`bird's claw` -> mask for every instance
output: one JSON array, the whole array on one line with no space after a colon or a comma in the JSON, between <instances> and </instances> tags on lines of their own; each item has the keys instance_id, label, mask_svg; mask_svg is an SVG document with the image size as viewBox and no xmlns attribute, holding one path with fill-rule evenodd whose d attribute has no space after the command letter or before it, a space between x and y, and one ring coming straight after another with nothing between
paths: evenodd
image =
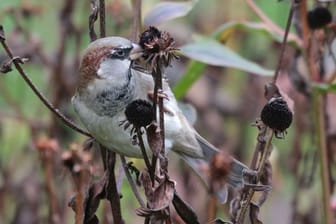
<instances>
[{"instance_id":1,"label":"bird's claw","mask_svg":"<svg viewBox=\"0 0 336 224\"><path fill-rule=\"evenodd\" d=\"M164 99L169 100L169 98L167 94L162 91L164 90L160 89L159 89L157 94L157 98L160 99L160 98ZM149 99L153 101L154 97L154 91L149 91L148 94Z\"/></svg>"}]
</instances>

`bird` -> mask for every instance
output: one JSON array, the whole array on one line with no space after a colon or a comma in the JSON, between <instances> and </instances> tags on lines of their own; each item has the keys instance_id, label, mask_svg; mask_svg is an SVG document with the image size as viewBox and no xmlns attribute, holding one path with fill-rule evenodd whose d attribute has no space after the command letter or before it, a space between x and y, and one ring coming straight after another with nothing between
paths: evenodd
<instances>
[{"instance_id":1,"label":"bird","mask_svg":"<svg viewBox=\"0 0 336 224\"><path fill-rule=\"evenodd\" d=\"M142 153L138 145L132 144L129 131L120 126L120 122L125 120L125 109L132 101L141 99L150 101L149 93L154 90L154 82L152 76L142 70L137 69L132 66L132 61L141 56L141 47L137 44L125 38L116 36L111 36L98 39L90 43L86 50L84 50L79 69L78 76L78 82L76 92L72 99L72 103L75 111L78 115L80 120L89 132L97 141L108 149L127 157L136 158L142 158ZM167 153L171 151L176 153L202 177L198 164L205 162L209 164L213 157L220 151L197 133L197 132L188 121L179 107L176 99L166 80L163 80L162 92L167 96L163 98L165 110L164 122L165 130L165 150ZM244 172L250 169L245 164L232 157L231 167L230 172L227 178L227 183L234 188L241 188L244 184ZM218 194L222 201L226 201L227 189L223 188L223 192ZM152 154L145 137L144 138L147 153Z\"/></svg>"}]
</instances>

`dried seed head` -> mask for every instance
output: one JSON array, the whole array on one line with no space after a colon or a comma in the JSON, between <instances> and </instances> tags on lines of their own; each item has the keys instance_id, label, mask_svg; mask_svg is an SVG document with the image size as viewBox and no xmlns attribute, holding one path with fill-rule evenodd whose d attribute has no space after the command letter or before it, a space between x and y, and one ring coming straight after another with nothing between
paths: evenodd
<instances>
[{"instance_id":1,"label":"dried seed head","mask_svg":"<svg viewBox=\"0 0 336 224\"><path fill-rule=\"evenodd\" d=\"M159 40L161 37L161 32L156 28L151 26L140 35L140 38L139 45L144 49L147 54L150 53L158 53L160 50L160 44Z\"/></svg>"},{"instance_id":2,"label":"dried seed head","mask_svg":"<svg viewBox=\"0 0 336 224\"><path fill-rule=\"evenodd\" d=\"M263 123L277 132L283 132L289 127L291 123L293 118L293 114L291 110L289 108L285 100L281 97L274 97L269 100L269 101L264 107L261 112L261 119Z\"/></svg>"},{"instance_id":3,"label":"dried seed head","mask_svg":"<svg viewBox=\"0 0 336 224\"><path fill-rule=\"evenodd\" d=\"M156 28L151 26L140 35L140 39L139 44L144 50L144 56L143 56L151 68L152 69L156 67L155 65L163 66L167 67L171 63L172 59L179 59L174 53L175 50L178 50L173 46L174 40L169 33L160 31Z\"/></svg>"},{"instance_id":4,"label":"dried seed head","mask_svg":"<svg viewBox=\"0 0 336 224\"><path fill-rule=\"evenodd\" d=\"M153 113L154 113L152 104L149 102L145 100L138 99L133 101L128 105L127 106L125 112L126 117L127 121L136 127L145 127L149 125L153 120Z\"/></svg>"},{"instance_id":5,"label":"dried seed head","mask_svg":"<svg viewBox=\"0 0 336 224\"><path fill-rule=\"evenodd\" d=\"M323 7L318 7L308 12L307 17L308 26L312 29L317 29L322 28L332 21L332 16L330 12L327 8Z\"/></svg>"}]
</instances>

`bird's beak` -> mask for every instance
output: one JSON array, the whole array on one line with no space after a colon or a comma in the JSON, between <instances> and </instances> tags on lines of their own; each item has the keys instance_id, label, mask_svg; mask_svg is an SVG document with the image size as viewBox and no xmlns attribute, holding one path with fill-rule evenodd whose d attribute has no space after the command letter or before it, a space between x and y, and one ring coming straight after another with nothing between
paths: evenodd
<instances>
[{"instance_id":1,"label":"bird's beak","mask_svg":"<svg viewBox=\"0 0 336 224\"><path fill-rule=\"evenodd\" d=\"M132 44L133 47L129 55L130 60L135 60L139 58L143 55L143 50L140 45L133 43Z\"/></svg>"}]
</instances>

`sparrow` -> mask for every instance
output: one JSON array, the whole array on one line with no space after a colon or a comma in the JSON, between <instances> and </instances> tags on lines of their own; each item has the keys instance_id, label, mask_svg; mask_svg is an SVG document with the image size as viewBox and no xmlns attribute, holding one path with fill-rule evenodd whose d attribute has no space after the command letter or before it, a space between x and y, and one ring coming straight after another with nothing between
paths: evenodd
<instances>
[{"instance_id":1,"label":"sparrow","mask_svg":"<svg viewBox=\"0 0 336 224\"><path fill-rule=\"evenodd\" d=\"M141 158L142 154L138 145L132 144L129 131L120 126L120 122L126 120L125 113L125 109L132 101L140 99L150 101L149 93L153 91L154 85L152 76L142 70L136 69L132 66L132 61L141 56L141 47L127 39L120 37L113 36L104 38L98 39L91 43L84 52L80 63L78 84L76 92L72 99L73 106L81 121L93 137L101 144L109 149L127 157ZM199 164L206 162L209 163L218 150L198 134L195 129L191 126L178 105L177 101L166 80L164 80L162 90L165 95L164 100L165 114L164 118L165 134L165 142L166 152L173 151L179 155L195 170L197 174L201 173ZM233 158L232 159L230 172L227 178L227 183L234 188L239 188L243 186L243 182L244 171L249 169L245 164ZM144 137L147 154L151 154L151 151L145 138ZM225 201L226 193L221 193L221 200ZM227 190L223 188L223 192Z\"/></svg>"}]
</instances>

